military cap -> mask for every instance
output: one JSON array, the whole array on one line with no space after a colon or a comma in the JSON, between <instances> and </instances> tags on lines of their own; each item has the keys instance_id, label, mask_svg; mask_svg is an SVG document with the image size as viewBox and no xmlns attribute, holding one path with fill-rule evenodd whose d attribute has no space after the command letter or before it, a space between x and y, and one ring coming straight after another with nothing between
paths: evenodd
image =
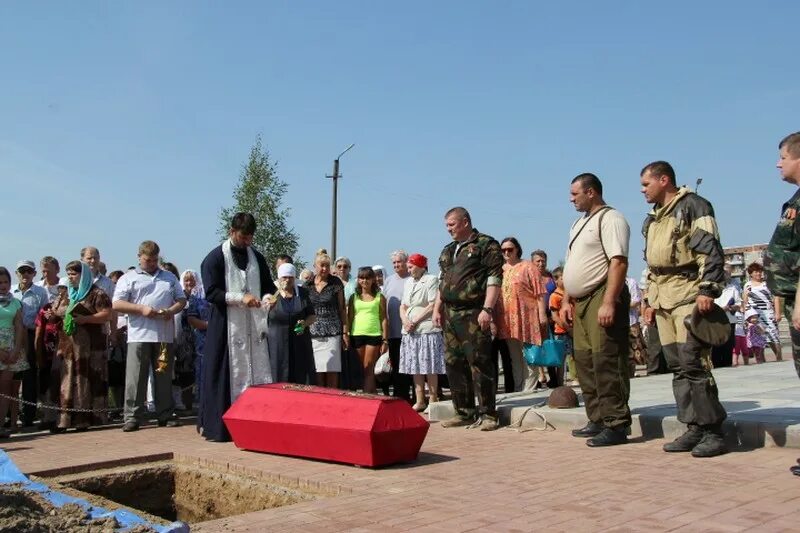
<instances>
[{"instance_id":1,"label":"military cap","mask_svg":"<svg viewBox=\"0 0 800 533\"><path fill-rule=\"evenodd\" d=\"M731 333L731 328L729 320L724 310L716 304L712 304L712 310L706 314L701 314L695 305L693 312L684 319L684 323L687 329L698 339L703 343L710 346L720 346L724 344L729 340Z\"/></svg>"}]
</instances>

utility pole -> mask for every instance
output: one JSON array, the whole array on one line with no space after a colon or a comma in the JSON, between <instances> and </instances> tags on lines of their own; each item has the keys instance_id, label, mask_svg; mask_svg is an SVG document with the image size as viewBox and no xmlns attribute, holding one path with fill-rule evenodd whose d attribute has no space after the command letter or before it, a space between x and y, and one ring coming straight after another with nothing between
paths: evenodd
<instances>
[{"instance_id":1,"label":"utility pole","mask_svg":"<svg viewBox=\"0 0 800 533\"><path fill-rule=\"evenodd\" d=\"M325 176L333 180L332 214L331 253L332 260L335 261L337 256L337 209L338 187L338 180L341 176L339 174L339 160L343 155L355 146L355 144L351 144L335 158L333 165L333 176Z\"/></svg>"}]
</instances>

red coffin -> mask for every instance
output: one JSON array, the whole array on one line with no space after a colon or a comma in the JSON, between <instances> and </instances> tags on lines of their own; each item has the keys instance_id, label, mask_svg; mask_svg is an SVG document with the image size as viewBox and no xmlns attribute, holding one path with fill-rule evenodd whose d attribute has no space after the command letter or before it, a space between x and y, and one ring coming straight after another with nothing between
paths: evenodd
<instances>
[{"instance_id":1,"label":"red coffin","mask_svg":"<svg viewBox=\"0 0 800 533\"><path fill-rule=\"evenodd\" d=\"M317 459L374 467L415 460L427 433L429 424L403 400L389 397L356 393L327 388L279 383L249 387L222 417L236 446L241 449Z\"/></svg>"}]
</instances>

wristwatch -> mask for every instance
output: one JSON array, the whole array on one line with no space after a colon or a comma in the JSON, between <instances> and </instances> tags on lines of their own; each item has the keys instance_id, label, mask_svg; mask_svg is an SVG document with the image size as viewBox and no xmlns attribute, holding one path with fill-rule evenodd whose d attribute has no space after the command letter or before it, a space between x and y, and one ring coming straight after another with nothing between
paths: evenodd
<instances>
[{"instance_id":1,"label":"wristwatch","mask_svg":"<svg viewBox=\"0 0 800 533\"><path fill-rule=\"evenodd\" d=\"M493 314L494 309L490 307L484 307L481 309L491 315Z\"/></svg>"}]
</instances>

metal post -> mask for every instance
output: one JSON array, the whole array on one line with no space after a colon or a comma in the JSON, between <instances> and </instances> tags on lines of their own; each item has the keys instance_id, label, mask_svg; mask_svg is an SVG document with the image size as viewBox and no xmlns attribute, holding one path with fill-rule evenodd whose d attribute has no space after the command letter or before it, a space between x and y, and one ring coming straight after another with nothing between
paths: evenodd
<instances>
[{"instance_id":1,"label":"metal post","mask_svg":"<svg viewBox=\"0 0 800 533\"><path fill-rule=\"evenodd\" d=\"M333 172L333 176L326 176L333 179L333 187L332 210L331 256L335 262L337 255L337 201L338 193L339 165L339 159L347 152L355 146L354 144L350 144L344 151L340 153L334 161Z\"/></svg>"},{"instance_id":2,"label":"metal post","mask_svg":"<svg viewBox=\"0 0 800 533\"><path fill-rule=\"evenodd\" d=\"M335 262L337 255L337 202L338 188L339 160L338 158L334 160L333 173L332 177L333 183L332 215L331 257Z\"/></svg>"}]
</instances>

